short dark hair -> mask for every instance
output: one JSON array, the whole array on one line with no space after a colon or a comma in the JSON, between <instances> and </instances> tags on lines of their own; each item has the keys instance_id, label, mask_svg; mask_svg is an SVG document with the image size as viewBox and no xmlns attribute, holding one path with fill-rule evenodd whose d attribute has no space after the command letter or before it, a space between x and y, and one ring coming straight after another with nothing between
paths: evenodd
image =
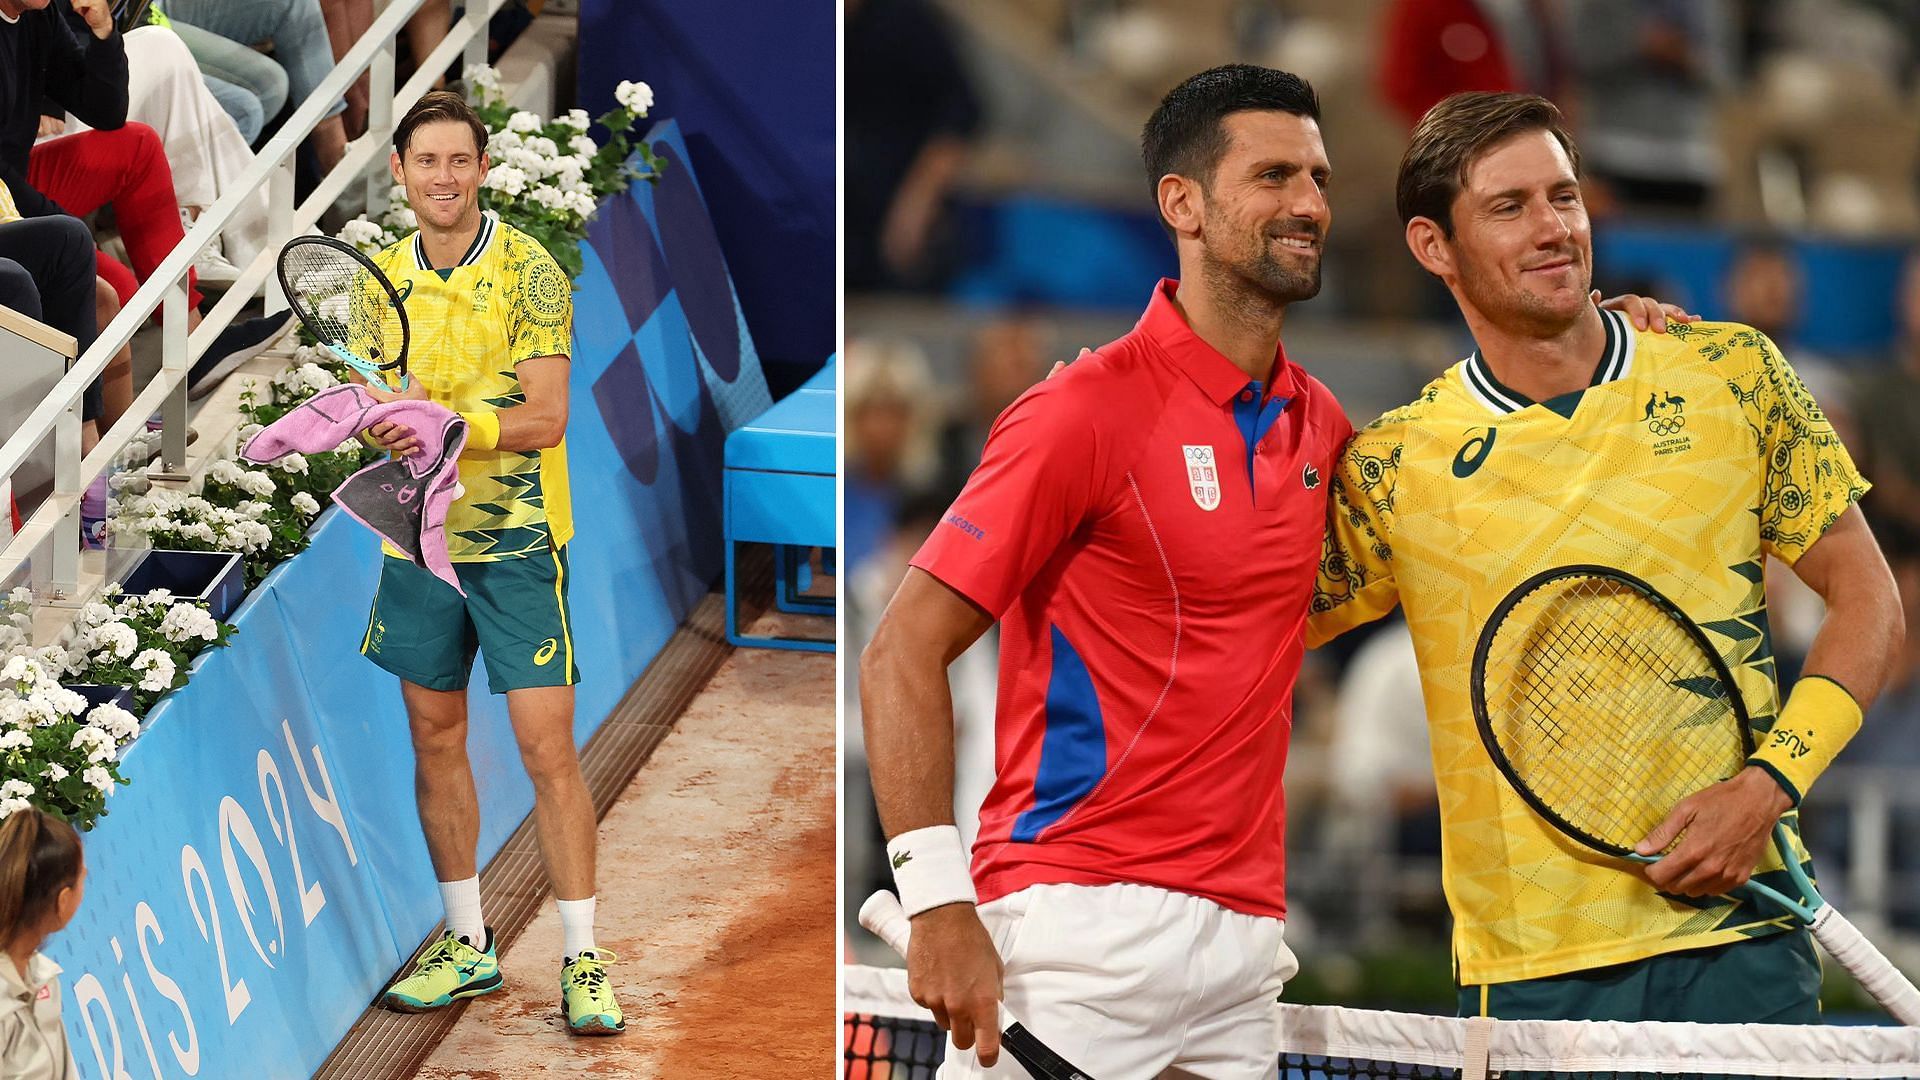
<instances>
[{"instance_id":1,"label":"short dark hair","mask_svg":"<svg viewBox=\"0 0 1920 1080\"><path fill-rule=\"evenodd\" d=\"M1453 201L1465 185L1469 168L1493 147L1515 135L1538 130L1550 132L1567 153L1576 177L1580 174L1581 156L1558 108L1543 96L1517 93L1468 92L1451 95L1432 107L1417 124L1399 167L1396 189L1396 207L1403 225L1423 216L1436 222L1450 239L1454 233L1451 212Z\"/></svg>"},{"instance_id":2,"label":"short dark hair","mask_svg":"<svg viewBox=\"0 0 1920 1080\"><path fill-rule=\"evenodd\" d=\"M395 127L393 141L395 151L404 156L413 133L423 124L448 121L465 123L473 131L477 152L484 152L489 138L487 128L473 108L459 94L448 91L430 91L422 96L408 111Z\"/></svg>"},{"instance_id":3,"label":"short dark hair","mask_svg":"<svg viewBox=\"0 0 1920 1080\"><path fill-rule=\"evenodd\" d=\"M1247 64L1229 64L1209 69L1185 79L1164 97L1144 126L1140 144L1151 197L1157 208L1159 180L1170 173L1190 177L1208 186L1228 142L1222 120L1230 114L1243 111L1280 111L1320 121L1318 97L1306 80L1287 72Z\"/></svg>"}]
</instances>

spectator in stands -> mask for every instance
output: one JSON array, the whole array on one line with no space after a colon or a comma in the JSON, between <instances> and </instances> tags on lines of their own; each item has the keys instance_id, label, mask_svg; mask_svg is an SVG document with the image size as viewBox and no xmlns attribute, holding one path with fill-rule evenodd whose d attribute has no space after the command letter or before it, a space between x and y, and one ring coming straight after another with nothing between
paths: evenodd
<instances>
[{"instance_id":1,"label":"spectator in stands","mask_svg":"<svg viewBox=\"0 0 1920 1080\"><path fill-rule=\"evenodd\" d=\"M934 425L928 413L932 387L925 361L915 346L902 342L851 341L845 349L845 441L846 465L842 549L847 576L855 576L869 557L878 553L895 527L904 497L924 490L935 474Z\"/></svg>"},{"instance_id":2,"label":"spectator in stands","mask_svg":"<svg viewBox=\"0 0 1920 1080\"><path fill-rule=\"evenodd\" d=\"M979 462L989 429L1002 411L1046 373L1052 344L1045 325L1033 317L1010 317L990 322L978 331L971 346L971 396L962 409L942 428L939 438L940 472L938 488L950 503Z\"/></svg>"},{"instance_id":3,"label":"spectator in stands","mask_svg":"<svg viewBox=\"0 0 1920 1080\"><path fill-rule=\"evenodd\" d=\"M1733 59L1732 13L1726 0L1579 0L1574 11L1573 38L1581 44L1569 52L1578 72L1586 126L1581 139L1589 178L1603 182L1622 202L1696 211L1703 207L1722 167L1714 118L1716 95L1731 83Z\"/></svg>"},{"instance_id":4,"label":"spectator in stands","mask_svg":"<svg viewBox=\"0 0 1920 1080\"><path fill-rule=\"evenodd\" d=\"M233 187L254 160L248 141L210 91L188 48L172 29L156 25L143 25L125 33L129 73L129 123L145 123L161 137L185 228ZM227 283L266 246L268 201L264 185L254 190L246 207L223 235L222 241L205 249L194 265L199 281ZM42 125L43 134L75 133L88 129L82 121L51 118Z\"/></svg>"},{"instance_id":5,"label":"spectator in stands","mask_svg":"<svg viewBox=\"0 0 1920 1080\"><path fill-rule=\"evenodd\" d=\"M1327 761L1338 828L1355 843L1372 843L1371 849L1405 855L1438 857L1441 838L1438 800L1429 745L1427 719L1412 638L1403 619L1397 619L1362 643L1342 674Z\"/></svg>"},{"instance_id":6,"label":"spectator in stands","mask_svg":"<svg viewBox=\"0 0 1920 1080\"><path fill-rule=\"evenodd\" d=\"M1900 335L1892 362L1862 382L1854 401L1860 428L1863 464L1874 478L1875 488L1866 498L1876 520L1896 519L1908 529L1920 534L1920 249L1906 260L1897 294L1896 318Z\"/></svg>"},{"instance_id":7,"label":"spectator in stands","mask_svg":"<svg viewBox=\"0 0 1920 1080\"><path fill-rule=\"evenodd\" d=\"M933 288L951 269L952 251L942 230L951 191L980 122L979 105L946 23L928 0L847 0L845 7L844 229L845 283L848 290Z\"/></svg>"},{"instance_id":8,"label":"spectator in stands","mask_svg":"<svg viewBox=\"0 0 1920 1080\"><path fill-rule=\"evenodd\" d=\"M286 70L271 58L255 50L233 48L234 43L202 29L167 18L159 3L145 0L117 0L124 9L120 24L124 34L147 24L170 30L185 43L200 69L203 82L251 146L256 144L267 123L276 118L287 103L289 86Z\"/></svg>"},{"instance_id":9,"label":"spectator in stands","mask_svg":"<svg viewBox=\"0 0 1920 1080\"><path fill-rule=\"evenodd\" d=\"M1387 13L1380 54L1380 84L1383 96L1410 128L1435 104L1451 94L1468 91L1526 91L1546 96L1570 112L1571 74L1563 28L1544 0L1500 4L1479 0L1394 0Z\"/></svg>"},{"instance_id":10,"label":"spectator in stands","mask_svg":"<svg viewBox=\"0 0 1920 1080\"><path fill-rule=\"evenodd\" d=\"M97 330L95 251L91 234L80 220L61 213L23 220L5 182L0 180L0 265L5 266L4 287L0 287L0 303L74 337L81 352L92 344ZM104 409L103 382L98 380L87 389L82 404L83 431L82 450L87 452L97 441ZM123 383L130 380L130 362L117 372L108 371ZM116 398L130 397L130 387L116 387Z\"/></svg>"},{"instance_id":11,"label":"spectator in stands","mask_svg":"<svg viewBox=\"0 0 1920 1080\"><path fill-rule=\"evenodd\" d=\"M22 1080L66 1080L79 1076L61 1018L60 967L38 951L45 940L71 922L84 896L85 867L79 835L70 824L36 808L16 809L0 821L0 940L6 951L0 959L0 1076Z\"/></svg>"},{"instance_id":12,"label":"spectator in stands","mask_svg":"<svg viewBox=\"0 0 1920 1080\"><path fill-rule=\"evenodd\" d=\"M335 60L341 59L365 35L375 17L373 0L323 0L322 7ZM410 52L417 67L444 39L451 25L451 0L427 0L408 21L405 28ZM347 137L356 138L365 131L368 111L369 77L364 71L347 91L343 117ZM443 88L445 78L436 78L434 88Z\"/></svg>"},{"instance_id":13,"label":"spectator in stands","mask_svg":"<svg viewBox=\"0 0 1920 1080\"><path fill-rule=\"evenodd\" d=\"M98 275L108 280L124 304L184 237L171 172L157 135L147 125L127 123L129 77L123 39L115 28L105 0L0 0L0 69L8 91L0 117L0 182L6 183L21 213L28 218L67 213L82 217L110 204L134 269L100 252L96 257ZM292 326L290 314L239 322L224 331L196 362L190 392L202 396L243 361L259 353ZM41 128L41 101L50 101L96 129L33 146ZM189 328L199 325L199 311L189 310ZM200 300L188 275L190 301Z\"/></svg>"},{"instance_id":14,"label":"spectator in stands","mask_svg":"<svg viewBox=\"0 0 1920 1080\"><path fill-rule=\"evenodd\" d=\"M320 0L166 0L167 17L225 39L209 41L195 37L183 38L203 65L229 63L241 52L252 52L252 46L271 41L274 57L285 70L295 108L307 101L336 65ZM323 172L330 171L345 153L346 137L342 114L347 106L344 97L330 104L326 118L313 132L311 144Z\"/></svg>"}]
</instances>

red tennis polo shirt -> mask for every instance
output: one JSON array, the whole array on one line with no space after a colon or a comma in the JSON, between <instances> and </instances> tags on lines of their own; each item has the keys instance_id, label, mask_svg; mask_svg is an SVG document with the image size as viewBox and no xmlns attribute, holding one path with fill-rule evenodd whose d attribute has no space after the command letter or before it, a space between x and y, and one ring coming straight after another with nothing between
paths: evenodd
<instances>
[{"instance_id":1,"label":"red tennis polo shirt","mask_svg":"<svg viewBox=\"0 0 1920 1080\"><path fill-rule=\"evenodd\" d=\"M972 870L982 902L1040 883L1140 883L1207 898L1232 910L1284 917L1284 773L1303 626L1322 549L1328 477L1352 428L1328 389L1277 352L1268 384L1252 380L1192 332L1171 299L1178 283L1162 280L1135 330L1025 393L998 418L968 484L912 562L999 619L1001 630L994 783L982 806Z\"/></svg>"}]
</instances>

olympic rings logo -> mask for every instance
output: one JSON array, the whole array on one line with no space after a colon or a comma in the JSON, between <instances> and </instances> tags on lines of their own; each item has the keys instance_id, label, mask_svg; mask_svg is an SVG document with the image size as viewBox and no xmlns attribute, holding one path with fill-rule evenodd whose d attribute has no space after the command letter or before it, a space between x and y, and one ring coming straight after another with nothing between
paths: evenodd
<instances>
[{"instance_id":1,"label":"olympic rings logo","mask_svg":"<svg viewBox=\"0 0 1920 1080\"><path fill-rule=\"evenodd\" d=\"M1676 434L1684 427L1686 422L1684 416L1678 415L1671 417L1655 417L1647 421L1650 431L1656 436L1668 436Z\"/></svg>"}]
</instances>

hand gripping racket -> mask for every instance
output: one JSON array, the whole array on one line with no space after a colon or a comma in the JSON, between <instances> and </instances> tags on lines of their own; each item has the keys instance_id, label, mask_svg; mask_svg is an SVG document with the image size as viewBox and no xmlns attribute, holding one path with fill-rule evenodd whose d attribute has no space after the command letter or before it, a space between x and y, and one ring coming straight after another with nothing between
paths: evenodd
<instances>
[{"instance_id":1,"label":"hand gripping racket","mask_svg":"<svg viewBox=\"0 0 1920 1080\"><path fill-rule=\"evenodd\" d=\"M1470 678L1473 711L1484 746L1521 799L1559 831L1596 851L1643 864L1658 860L1632 850L1685 797L1741 772L1754 748L1749 714L1727 666L1694 622L1647 583L1618 569L1578 564L1538 573L1508 593L1491 615L1477 641ZM1822 899L1793 853L1784 823L1774 823L1773 842L1798 895L1793 897L1753 880L1733 892L1771 901L1807 925L1817 941L1902 1024L1920 1025L1920 992L1853 924Z\"/></svg>"},{"instance_id":2,"label":"hand gripping racket","mask_svg":"<svg viewBox=\"0 0 1920 1080\"><path fill-rule=\"evenodd\" d=\"M1019 1022L1006 1014L1003 1006L1001 1018L1008 1021L1002 1032L1002 1048L1030 1073L1034 1080L1094 1080L1091 1076L1068 1062L1033 1035ZM904 959L907 955L911 926L908 916L893 893L883 890L872 894L861 907L858 916L861 925L882 940Z\"/></svg>"},{"instance_id":3,"label":"hand gripping racket","mask_svg":"<svg viewBox=\"0 0 1920 1080\"><path fill-rule=\"evenodd\" d=\"M407 355L410 333L402 298L386 275L366 256L347 243L330 237L300 236L286 243L277 259L278 279L294 313L319 342L369 381L389 390L400 391L408 388ZM397 383L389 384L389 373L397 373Z\"/></svg>"}]
</instances>

